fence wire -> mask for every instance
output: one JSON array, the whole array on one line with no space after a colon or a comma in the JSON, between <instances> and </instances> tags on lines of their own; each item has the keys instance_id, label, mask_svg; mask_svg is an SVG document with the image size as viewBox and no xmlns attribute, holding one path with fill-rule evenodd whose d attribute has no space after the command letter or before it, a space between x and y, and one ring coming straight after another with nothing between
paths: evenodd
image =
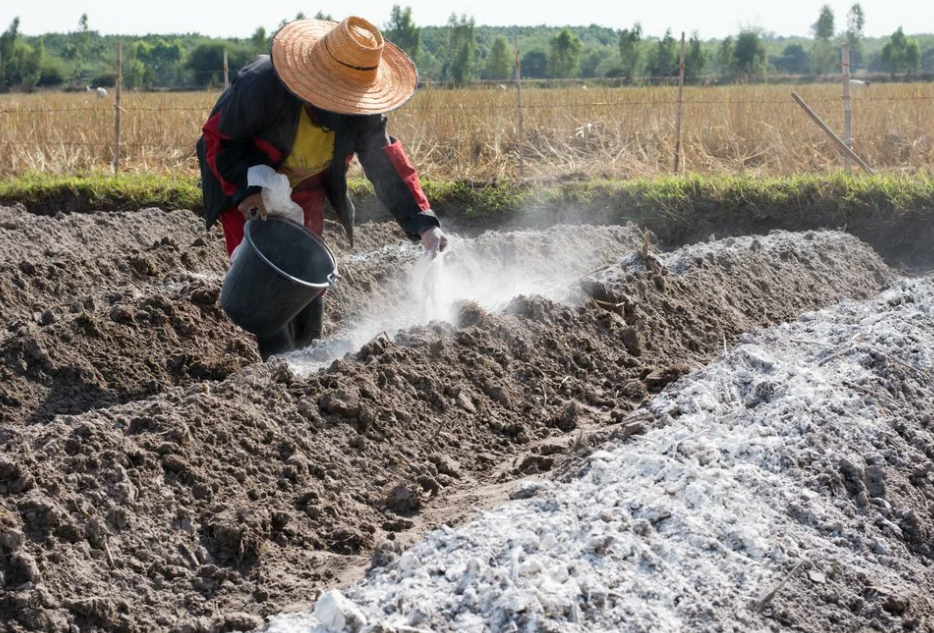
<instances>
[{"instance_id":1,"label":"fence wire","mask_svg":"<svg viewBox=\"0 0 934 633\"><path fill-rule=\"evenodd\" d=\"M544 104L526 103L521 106L522 110L547 109L561 109L595 107L673 107L678 105L678 100L646 100L640 101L621 100L613 101L548 103ZM417 111L478 111L501 110L516 111L520 108L514 104L458 105L411 105L397 112L403 113ZM22 115L35 114L88 112L109 113L114 110L114 105L103 105L96 107L43 108L0 108L0 114L11 114ZM681 102L684 106L701 105L727 105L731 106L754 105L778 105L783 106L796 105L789 99L723 100L712 99L696 100L686 99ZM175 112L180 111L206 113L213 109L213 104L201 107L187 106L121 106L121 112L128 114L135 112ZM852 99L854 104L865 102L881 103L886 102L924 102L934 104L934 97L924 96L884 97L858 96ZM808 103L840 103L840 98L828 98L809 98Z\"/></svg>"},{"instance_id":2,"label":"fence wire","mask_svg":"<svg viewBox=\"0 0 934 633\"><path fill-rule=\"evenodd\" d=\"M688 150L690 165L717 170L744 169L767 163L777 170L832 165L835 148L814 128L800 128L809 141L788 142L787 125L798 126L788 114L799 106L787 97L776 97L777 89L761 98L716 97L716 88L700 90L680 101L658 92L615 99L614 93L564 90L549 94L534 88L522 94L524 103L519 108L513 86L509 92L496 88L462 97L449 89L429 92L429 103L416 102L389 116L417 132L409 150L422 169L469 177L485 169L497 177L518 167L521 178L523 157L536 170L562 172L593 163L602 169L625 162L633 173L664 172L673 133L668 119L680 105L689 121L713 111L721 120L678 138ZM112 96L102 100L91 94L82 105L66 106L0 101L0 146L7 164L0 173L65 164L72 168L97 168L116 154L134 165L153 164L172 166L191 163L201 123L213 108L216 94L203 93L204 105L174 105L170 103L133 105L138 96L131 92L119 106L122 133L118 146L114 142L115 105ZM853 110L869 113L886 129L886 137L857 139L861 147L885 167L927 168L934 163L930 125L921 123L934 97L919 90L903 95L872 94L862 90L852 96ZM806 99L823 116L842 105L842 99L825 90ZM902 119L909 119L913 131L903 136L897 128ZM512 123L522 111L528 114L523 131ZM453 134L440 138L434 129L443 123ZM75 141L66 137L76 126L82 128ZM785 154L777 159L768 152L780 146ZM536 99L565 98L539 104Z\"/></svg>"}]
</instances>

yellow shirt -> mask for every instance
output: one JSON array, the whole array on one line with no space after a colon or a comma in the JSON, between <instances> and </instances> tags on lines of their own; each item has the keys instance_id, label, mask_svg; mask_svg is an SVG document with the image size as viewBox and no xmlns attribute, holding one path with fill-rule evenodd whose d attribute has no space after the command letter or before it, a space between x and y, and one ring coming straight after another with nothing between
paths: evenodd
<instances>
[{"instance_id":1,"label":"yellow shirt","mask_svg":"<svg viewBox=\"0 0 934 633\"><path fill-rule=\"evenodd\" d=\"M335 135L334 131L327 131L312 121L305 107L302 108L296 136L290 153L278 170L289 178L290 185L294 188L303 181L322 172L329 167L332 161L334 152Z\"/></svg>"}]
</instances>

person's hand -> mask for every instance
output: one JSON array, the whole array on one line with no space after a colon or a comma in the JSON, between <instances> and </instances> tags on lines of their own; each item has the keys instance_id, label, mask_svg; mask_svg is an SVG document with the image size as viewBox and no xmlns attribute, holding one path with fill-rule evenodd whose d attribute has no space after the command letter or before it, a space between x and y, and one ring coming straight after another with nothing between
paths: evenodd
<instances>
[{"instance_id":1,"label":"person's hand","mask_svg":"<svg viewBox=\"0 0 934 633\"><path fill-rule=\"evenodd\" d=\"M238 209L247 221L252 215L259 215L261 219L265 220L267 217L267 212L264 205L261 193L257 193L248 196L238 205Z\"/></svg>"},{"instance_id":2,"label":"person's hand","mask_svg":"<svg viewBox=\"0 0 934 633\"><path fill-rule=\"evenodd\" d=\"M430 227L420 233L423 246L426 252L432 259L436 257L447 248L448 240L440 228L436 227Z\"/></svg>"}]
</instances>

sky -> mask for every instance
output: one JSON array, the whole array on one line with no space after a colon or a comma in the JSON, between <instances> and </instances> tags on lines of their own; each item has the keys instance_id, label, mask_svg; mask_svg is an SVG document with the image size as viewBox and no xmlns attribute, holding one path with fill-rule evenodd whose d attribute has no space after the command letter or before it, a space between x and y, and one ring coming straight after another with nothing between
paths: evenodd
<instances>
[{"instance_id":1,"label":"sky","mask_svg":"<svg viewBox=\"0 0 934 633\"><path fill-rule=\"evenodd\" d=\"M0 5L0 30L5 29L16 16L21 18L20 32L31 35L75 30L82 12L88 13L90 28L103 34L196 33L220 37L248 37L259 25L273 31L283 18L292 18L300 11L311 17L319 10L338 19L354 13L382 27L388 18L393 4L411 6L414 21L419 25L443 25L452 12L471 14L480 25L599 25L619 29L640 22L646 35L660 36L670 27L674 33L698 31L702 39L724 37L748 26L756 26L777 34L808 36L823 4L829 4L835 13L837 31L845 28L845 16L852 2L789 0L762 2L751 0L679 0L639 2L612 0L550 0L534 2L505 2L501 0L461 0L457 2L440 2L436 0L319 0L315 3L286 0L266 0L251 2L192 2L188 0L164 0L128 3L116 0L41 0L30 2L4 0ZM934 10L928 0L862 0L866 20L866 35L873 37L891 34L901 25L908 34L934 32Z\"/></svg>"}]
</instances>

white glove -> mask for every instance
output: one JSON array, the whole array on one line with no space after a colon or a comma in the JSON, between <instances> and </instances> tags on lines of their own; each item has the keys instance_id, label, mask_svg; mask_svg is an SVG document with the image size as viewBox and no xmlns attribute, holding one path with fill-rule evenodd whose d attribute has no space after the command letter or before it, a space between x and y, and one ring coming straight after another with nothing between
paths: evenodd
<instances>
[{"instance_id":1,"label":"white glove","mask_svg":"<svg viewBox=\"0 0 934 633\"><path fill-rule=\"evenodd\" d=\"M294 202L291 198L292 190L287 176L278 173L270 167L265 165L258 165L248 168L247 175L248 186L262 186L261 195L267 215L274 215L283 217L300 225L304 225L304 213L301 206Z\"/></svg>"},{"instance_id":2,"label":"white glove","mask_svg":"<svg viewBox=\"0 0 934 633\"><path fill-rule=\"evenodd\" d=\"M449 241L440 228L436 227L431 227L421 232L421 240L425 250L429 258L433 259L446 249Z\"/></svg>"}]
</instances>

